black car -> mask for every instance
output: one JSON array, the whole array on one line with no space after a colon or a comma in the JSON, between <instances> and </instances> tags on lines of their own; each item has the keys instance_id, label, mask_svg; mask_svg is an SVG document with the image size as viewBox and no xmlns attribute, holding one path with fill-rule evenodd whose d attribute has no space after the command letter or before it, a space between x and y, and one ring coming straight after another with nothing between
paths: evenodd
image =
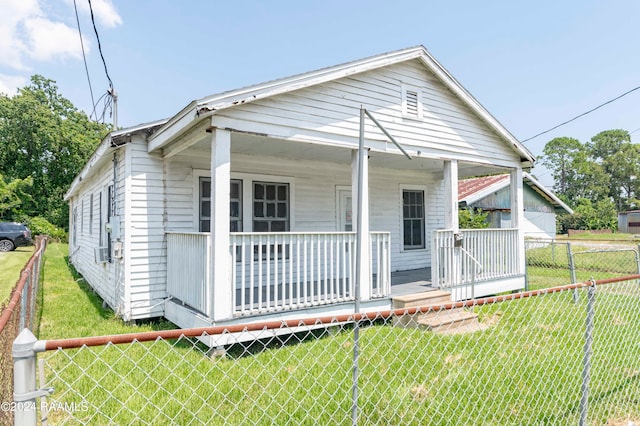
<instances>
[{"instance_id":1,"label":"black car","mask_svg":"<svg viewBox=\"0 0 640 426\"><path fill-rule=\"evenodd\" d=\"M31 232L25 224L14 222L0 222L0 252L6 252L11 251L20 246L27 246L32 244Z\"/></svg>"}]
</instances>

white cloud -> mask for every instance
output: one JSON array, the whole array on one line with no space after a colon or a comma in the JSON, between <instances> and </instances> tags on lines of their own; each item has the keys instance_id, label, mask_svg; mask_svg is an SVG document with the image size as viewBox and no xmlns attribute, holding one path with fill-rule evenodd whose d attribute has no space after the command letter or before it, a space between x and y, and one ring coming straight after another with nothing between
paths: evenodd
<instances>
[{"instance_id":1,"label":"white cloud","mask_svg":"<svg viewBox=\"0 0 640 426\"><path fill-rule=\"evenodd\" d=\"M113 28L122 24L122 19L116 10L111 0L92 0L91 3L95 19L101 24L108 28ZM89 5L87 1L81 1L77 2L78 9L86 14L90 14ZM67 3L73 4L73 0L67 0Z\"/></svg>"},{"instance_id":2,"label":"white cloud","mask_svg":"<svg viewBox=\"0 0 640 426\"><path fill-rule=\"evenodd\" d=\"M0 8L3 12L3 16L0 20L0 66L8 67L17 70L24 70L28 69L23 60L23 55L28 49L21 32L21 23L26 19L43 14L37 0L0 0Z\"/></svg>"},{"instance_id":3,"label":"white cloud","mask_svg":"<svg viewBox=\"0 0 640 426\"><path fill-rule=\"evenodd\" d=\"M28 83L27 78L20 76L8 75L4 74L0 74L0 92L7 95L12 96L16 93L18 88L23 87Z\"/></svg>"},{"instance_id":4,"label":"white cloud","mask_svg":"<svg viewBox=\"0 0 640 426\"><path fill-rule=\"evenodd\" d=\"M82 54L81 47L77 29L72 28L61 22L54 22L44 18L31 18L24 21L23 26L25 30L25 35L29 49L26 53L28 56L38 61L49 61L53 59L68 57L76 59L82 59ZM85 39L85 48L87 43Z\"/></svg>"},{"instance_id":5,"label":"white cloud","mask_svg":"<svg viewBox=\"0 0 640 426\"><path fill-rule=\"evenodd\" d=\"M76 60L81 58L81 46L75 22L75 12L73 8L73 0L0 0L0 9L2 17L0 19L0 68L8 69L25 72L30 71L32 62L43 62L57 60L72 59ZM94 15L97 21L108 28L112 28L122 24L122 19L115 8L111 0L92 0ZM88 40L92 35L91 29L85 20L84 33L88 35L83 37L85 52L89 51L91 47ZM76 1L80 12L84 13L84 19L89 15L88 1Z\"/></svg>"}]
</instances>

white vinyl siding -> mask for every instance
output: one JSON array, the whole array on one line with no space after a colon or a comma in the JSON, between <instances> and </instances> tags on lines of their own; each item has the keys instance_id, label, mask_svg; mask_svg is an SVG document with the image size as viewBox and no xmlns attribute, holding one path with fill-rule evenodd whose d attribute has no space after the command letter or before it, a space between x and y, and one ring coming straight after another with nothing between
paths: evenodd
<instances>
[{"instance_id":1,"label":"white vinyl siding","mask_svg":"<svg viewBox=\"0 0 640 426\"><path fill-rule=\"evenodd\" d=\"M252 182L275 182L288 183L290 191L290 232L335 232L338 228L338 217L336 195L336 187L351 188L351 165L311 160L300 161L281 158L232 153L231 178L243 181L244 197L244 219L250 223L252 219L251 208L245 208L252 203ZM425 239L429 238L431 231L444 227L443 192L443 179L417 170L405 170L400 173L397 169L370 167L370 230L391 232L391 254L392 270L404 270L428 267L430 263L429 245L423 250L403 250L401 234L402 226L402 196L398 188L419 188L425 192ZM182 179L183 189L172 184L167 186L167 190L177 192L169 196L172 201L167 218L167 229L180 232L198 232L198 183L200 177L209 175L209 171L198 168L206 166L207 160L186 155L169 162L167 180L177 184ZM190 179L183 177L185 173L191 173ZM190 216L183 215L184 211L190 211ZM245 232L253 231L245 225ZM281 176L285 172L289 177Z\"/></svg>"},{"instance_id":2,"label":"white vinyl siding","mask_svg":"<svg viewBox=\"0 0 640 426\"><path fill-rule=\"evenodd\" d=\"M346 146L357 146L359 131L358 111L361 105L371 111L400 144L411 150L420 150L423 158L447 158L483 164L494 164L506 167L518 167L521 163L519 157L508 143L502 139L419 63L415 60L335 80L321 85L298 90L221 110L212 119L212 125L300 140ZM403 120L402 107L402 86L419 88L418 95L422 120ZM366 128L367 136L384 144L385 137L369 123Z\"/></svg>"}]
</instances>

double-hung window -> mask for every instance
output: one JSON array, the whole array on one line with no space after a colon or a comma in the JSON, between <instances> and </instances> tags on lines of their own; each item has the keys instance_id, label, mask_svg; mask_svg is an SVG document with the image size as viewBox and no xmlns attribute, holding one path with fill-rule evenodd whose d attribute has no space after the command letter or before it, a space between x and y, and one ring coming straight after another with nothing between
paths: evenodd
<instances>
[{"instance_id":1,"label":"double-hung window","mask_svg":"<svg viewBox=\"0 0 640 426\"><path fill-rule=\"evenodd\" d=\"M418 190L403 190L403 244L405 250L420 249L425 248L425 219L424 191Z\"/></svg>"}]
</instances>

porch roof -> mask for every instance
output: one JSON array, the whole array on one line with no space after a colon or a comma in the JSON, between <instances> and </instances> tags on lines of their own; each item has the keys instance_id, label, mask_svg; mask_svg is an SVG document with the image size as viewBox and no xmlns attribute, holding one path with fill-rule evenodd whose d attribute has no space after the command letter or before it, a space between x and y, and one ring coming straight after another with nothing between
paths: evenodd
<instances>
[{"instance_id":1,"label":"porch roof","mask_svg":"<svg viewBox=\"0 0 640 426\"><path fill-rule=\"evenodd\" d=\"M149 139L149 152L165 147L186 131L204 118L221 110L248 103L261 99L304 88L352 75L403 62L418 59L429 70L454 94L499 136L510 148L517 152L525 166L532 166L535 160L533 154L523 145L468 92L422 45L390 52L326 68L222 93L213 95L193 101L174 116Z\"/></svg>"}]
</instances>

